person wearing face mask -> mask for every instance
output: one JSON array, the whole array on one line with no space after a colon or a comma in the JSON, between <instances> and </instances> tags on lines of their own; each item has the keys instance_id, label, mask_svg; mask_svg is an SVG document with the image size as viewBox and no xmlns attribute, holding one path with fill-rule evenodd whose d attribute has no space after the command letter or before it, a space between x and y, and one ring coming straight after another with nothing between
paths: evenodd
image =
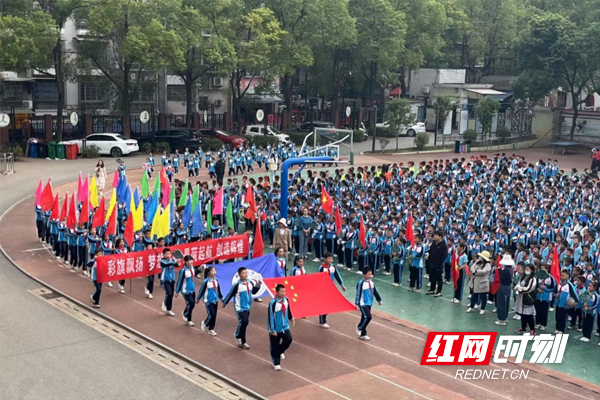
<instances>
[{"instance_id":1,"label":"person wearing face mask","mask_svg":"<svg viewBox=\"0 0 600 400\"><path fill-rule=\"evenodd\" d=\"M535 335L535 324L534 319L536 315L535 302L536 296L537 280L533 273L533 266L527 264L524 269L524 273L515 289L517 296L515 303L515 312L521 316L521 327L515 333L527 333L527 327L529 327L529 333L531 336Z\"/></svg>"}]
</instances>

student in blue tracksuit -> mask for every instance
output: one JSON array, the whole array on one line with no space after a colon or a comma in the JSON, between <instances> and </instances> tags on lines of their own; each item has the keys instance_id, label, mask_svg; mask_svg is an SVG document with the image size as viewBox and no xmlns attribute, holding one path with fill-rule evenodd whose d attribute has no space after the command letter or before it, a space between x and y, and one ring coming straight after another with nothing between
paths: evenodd
<instances>
[{"instance_id":1,"label":"student in blue tracksuit","mask_svg":"<svg viewBox=\"0 0 600 400\"><path fill-rule=\"evenodd\" d=\"M361 311L361 319L357 327L357 334L361 340L370 340L369 336L367 336L367 327L371 319L371 307L373 303L373 299L376 299L379 305L382 305L382 299L378 292L372 279L373 276L372 271L369 267L363 268L363 279L360 280L357 285L357 293L355 302L357 309Z\"/></svg>"},{"instance_id":2,"label":"student in blue tracksuit","mask_svg":"<svg viewBox=\"0 0 600 400\"><path fill-rule=\"evenodd\" d=\"M422 280L423 270L425 263L425 247L422 242L422 236L418 234L414 236L415 244L408 250L412 252L412 262L410 266L410 278L409 291L421 292L422 288Z\"/></svg>"},{"instance_id":3,"label":"student in blue tracksuit","mask_svg":"<svg viewBox=\"0 0 600 400\"><path fill-rule=\"evenodd\" d=\"M59 224L58 228L59 232L58 236L59 246L59 254L57 254L57 258L59 261L62 256L63 261L66 265L68 262L68 254L67 235L68 227L67 229L66 218L63 218L63 221Z\"/></svg>"},{"instance_id":4,"label":"student in blue tracksuit","mask_svg":"<svg viewBox=\"0 0 600 400\"><path fill-rule=\"evenodd\" d=\"M393 281L392 286L399 286L402 282L402 275L405 262L406 245L403 238L404 234L402 232L402 235L395 239L398 248L397 252L392 253L393 263Z\"/></svg>"},{"instance_id":5,"label":"student in blue tracksuit","mask_svg":"<svg viewBox=\"0 0 600 400\"><path fill-rule=\"evenodd\" d=\"M188 326L194 326L192 319L192 313L195 306L195 273L193 265L193 259L190 255L186 255L183 260L184 261L184 265L179 274L175 292L175 297L177 297L179 293L182 293L186 304L186 307L182 314L184 320Z\"/></svg>"},{"instance_id":6,"label":"student in blue tracksuit","mask_svg":"<svg viewBox=\"0 0 600 400\"><path fill-rule=\"evenodd\" d=\"M556 327L555 334L564 333L566 329L568 313L569 309L567 305L567 300L570 298L576 299L577 297L574 286L569 280L570 274L568 270L562 269L560 276L561 280L557 285L557 298L555 310L555 315Z\"/></svg>"},{"instance_id":7,"label":"student in blue tracksuit","mask_svg":"<svg viewBox=\"0 0 600 400\"><path fill-rule=\"evenodd\" d=\"M180 156L179 152L176 148L175 153L173 156L172 162L175 173L175 174L179 174Z\"/></svg>"},{"instance_id":8,"label":"student in blue tracksuit","mask_svg":"<svg viewBox=\"0 0 600 400\"><path fill-rule=\"evenodd\" d=\"M58 244L59 246L58 239L58 229L59 221L60 220L51 218L49 222L51 238L52 249L55 253L55 257L58 251Z\"/></svg>"},{"instance_id":9,"label":"student in blue tracksuit","mask_svg":"<svg viewBox=\"0 0 600 400\"><path fill-rule=\"evenodd\" d=\"M76 231L77 237L77 246L78 262L77 266L82 268L85 273L87 269L86 263L87 243L87 236L88 232L84 227L84 223L80 223Z\"/></svg>"},{"instance_id":10,"label":"student in blue tracksuit","mask_svg":"<svg viewBox=\"0 0 600 400\"><path fill-rule=\"evenodd\" d=\"M391 250L394 243L393 232L391 229L387 229L385 237L381 239L381 251L383 255L383 258L385 269L383 273L385 275L391 275L392 258L392 254Z\"/></svg>"},{"instance_id":11,"label":"student in blue tracksuit","mask_svg":"<svg viewBox=\"0 0 600 400\"><path fill-rule=\"evenodd\" d=\"M340 286L341 286L343 291L346 291L343 280L337 269L333 264L333 255L327 251L324 256L324 261L319 268L318 273L328 273L331 279L337 281ZM319 322L322 328L329 329L330 327L327 323L327 315L319 315Z\"/></svg>"},{"instance_id":12,"label":"student in blue tracksuit","mask_svg":"<svg viewBox=\"0 0 600 400\"><path fill-rule=\"evenodd\" d=\"M291 271L290 276L306 275L306 271L303 265L304 261L304 259L298 255L298 256L295 257L294 261L294 265Z\"/></svg>"},{"instance_id":13,"label":"student in blue tracksuit","mask_svg":"<svg viewBox=\"0 0 600 400\"><path fill-rule=\"evenodd\" d=\"M296 320L293 317L289 300L285 295L286 291L284 284L278 284L275 289L276 295L269 304L268 309L268 317L267 322L269 334L271 359L274 370L281 371L280 361L285 358L284 353L290 346L293 340L290 330L289 321L294 325Z\"/></svg>"},{"instance_id":14,"label":"student in blue tracksuit","mask_svg":"<svg viewBox=\"0 0 600 400\"><path fill-rule=\"evenodd\" d=\"M87 238L89 246L88 247L88 254L90 259L94 257L92 256L96 253L96 249L100 248L101 239L97 234L96 229L92 227L89 231L89 234Z\"/></svg>"},{"instance_id":15,"label":"student in blue tracksuit","mask_svg":"<svg viewBox=\"0 0 600 400\"><path fill-rule=\"evenodd\" d=\"M313 262L319 262L322 260L323 248L323 242L325 234L325 226L323 223L323 218L321 215L317 215L316 219L317 227L313 231L312 237L313 239L313 248L315 255L315 259L313 259Z\"/></svg>"},{"instance_id":16,"label":"student in blue tracksuit","mask_svg":"<svg viewBox=\"0 0 600 400\"><path fill-rule=\"evenodd\" d=\"M97 259L103 255L101 248L96 248L95 253L91 255L90 259L87 264L89 271L89 275L94 284L95 290L91 297L91 301L94 308L100 308L100 297L102 288L102 284L97 281Z\"/></svg>"},{"instance_id":17,"label":"student in blue tracksuit","mask_svg":"<svg viewBox=\"0 0 600 400\"><path fill-rule=\"evenodd\" d=\"M367 239L368 255L367 265L371 269L373 273L376 273L378 268L381 249L382 244L380 235L374 231L371 236Z\"/></svg>"},{"instance_id":18,"label":"student in blue tracksuit","mask_svg":"<svg viewBox=\"0 0 600 400\"><path fill-rule=\"evenodd\" d=\"M41 206L37 205L39 206L35 206L36 220L36 224L38 239L42 242L44 238L43 225L43 214Z\"/></svg>"},{"instance_id":19,"label":"student in blue tracksuit","mask_svg":"<svg viewBox=\"0 0 600 400\"><path fill-rule=\"evenodd\" d=\"M536 312L535 319L535 328L544 331L547 327L549 307L552 294L556 291L556 284L555 279L551 276L550 276L544 280L537 280L536 300L534 304ZM542 270L547 270L547 266L543 264L541 266Z\"/></svg>"},{"instance_id":20,"label":"student in blue tracksuit","mask_svg":"<svg viewBox=\"0 0 600 400\"><path fill-rule=\"evenodd\" d=\"M357 237L358 235L356 230L358 226L357 222L349 225L349 226L344 237L343 238L341 243L344 248L344 259L345 265L347 270L353 270L354 256L354 251L356 247Z\"/></svg>"},{"instance_id":21,"label":"student in blue tracksuit","mask_svg":"<svg viewBox=\"0 0 600 400\"><path fill-rule=\"evenodd\" d=\"M253 295L259 293L261 282L255 284L248 279L248 272L246 268L240 267L238 271L239 280L233 284L228 294L224 300L224 309L233 298L234 308L238 317L238 326L235 335L236 344L241 348L246 349L250 348L246 341L246 331L249 321L249 317L253 299Z\"/></svg>"},{"instance_id":22,"label":"student in blue tracksuit","mask_svg":"<svg viewBox=\"0 0 600 400\"><path fill-rule=\"evenodd\" d=\"M77 233L75 229L68 229L67 234L70 258L70 265L76 272L78 268L78 261L77 254L78 256L77 245Z\"/></svg>"},{"instance_id":23,"label":"student in blue tracksuit","mask_svg":"<svg viewBox=\"0 0 600 400\"><path fill-rule=\"evenodd\" d=\"M216 277L216 270L214 266L210 266L205 269L204 274L205 278L199 291L196 301L198 304L202 298L207 311L207 318L201 323L201 330L205 333L208 329L208 334L215 336L217 335L214 329L216 324L218 308L218 302L219 300L223 301L223 297L221 291L221 287L217 278Z\"/></svg>"},{"instance_id":24,"label":"student in blue tracksuit","mask_svg":"<svg viewBox=\"0 0 600 400\"><path fill-rule=\"evenodd\" d=\"M458 252L457 256L458 260L457 259L458 276L453 302L458 304L462 301L465 275L466 271L465 269L469 268L468 261L467 249L465 244L462 243L457 245L455 251Z\"/></svg>"},{"instance_id":25,"label":"student in blue tracksuit","mask_svg":"<svg viewBox=\"0 0 600 400\"><path fill-rule=\"evenodd\" d=\"M172 257L171 250L168 248L164 248L163 253L163 257L160 262L161 270L160 279L165 291L165 297L162 306L162 310L166 315L171 316L176 315L171 311L172 307L172 302L174 293L175 273L174 269L179 262Z\"/></svg>"},{"instance_id":26,"label":"student in blue tracksuit","mask_svg":"<svg viewBox=\"0 0 600 400\"><path fill-rule=\"evenodd\" d=\"M587 289L592 296L592 300L582 305L583 316L583 320L582 329L583 336L580 340L584 342L590 342L594 324L594 319L597 317L599 305L598 281L593 280L588 284Z\"/></svg>"}]
</instances>

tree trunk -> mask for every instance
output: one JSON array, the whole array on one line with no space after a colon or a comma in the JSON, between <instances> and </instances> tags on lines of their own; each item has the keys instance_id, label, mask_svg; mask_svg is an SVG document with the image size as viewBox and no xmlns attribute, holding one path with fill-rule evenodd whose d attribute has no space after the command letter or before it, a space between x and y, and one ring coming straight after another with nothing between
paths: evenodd
<instances>
[{"instance_id":1,"label":"tree trunk","mask_svg":"<svg viewBox=\"0 0 600 400\"><path fill-rule=\"evenodd\" d=\"M405 65L400 68L399 80L401 91L401 95L402 99L407 97L406 91L407 92L406 78L406 74Z\"/></svg>"},{"instance_id":2,"label":"tree trunk","mask_svg":"<svg viewBox=\"0 0 600 400\"><path fill-rule=\"evenodd\" d=\"M186 92L186 127L189 128L192 126L192 115L194 111L193 108L193 80L192 71L189 66L186 72L186 79L184 80Z\"/></svg>"},{"instance_id":3,"label":"tree trunk","mask_svg":"<svg viewBox=\"0 0 600 400\"><path fill-rule=\"evenodd\" d=\"M236 126L232 128L235 134L241 134L241 110L240 97L241 93L240 89L241 79L241 75L238 70L232 72L231 82L232 102L233 120Z\"/></svg>"},{"instance_id":4,"label":"tree trunk","mask_svg":"<svg viewBox=\"0 0 600 400\"><path fill-rule=\"evenodd\" d=\"M574 139L574 133L576 128L578 113L579 115L578 105L579 107L579 102L578 95L572 92L573 111L572 124L570 131L570 140L573 141Z\"/></svg>"},{"instance_id":5,"label":"tree trunk","mask_svg":"<svg viewBox=\"0 0 600 400\"><path fill-rule=\"evenodd\" d=\"M292 100L292 83L293 79L289 74L285 74L282 80L283 84L282 86L282 90L284 98L284 103L286 107L285 122L283 120L282 123L286 130L291 131L292 125L292 115L293 111Z\"/></svg>"},{"instance_id":6,"label":"tree trunk","mask_svg":"<svg viewBox=\"0 0 600 400\"><path fill-rule=\"evenodd\" d=\"M63 119L64 97L64 84L62 74L62 44L59 38L54 50L54 60L55 78L55 82L57 90L57 111L56 116L57 120L56 125L56 138L59 142L63 140Z\"/></svg>"},{"instance_id":7,"label":"tree trunk","mask_svg":"<svg viewBox=\"0 0 600 400\"><path fill-rule=\"evenodd\" d=\"M130 89L130 69L131 69L129 64L125 64L124 68L123 83L121 98L122 124L122 135L128 138L130 137L130 110L131 106L130 104L131 100Z\"/></svg>"}]
</instances>

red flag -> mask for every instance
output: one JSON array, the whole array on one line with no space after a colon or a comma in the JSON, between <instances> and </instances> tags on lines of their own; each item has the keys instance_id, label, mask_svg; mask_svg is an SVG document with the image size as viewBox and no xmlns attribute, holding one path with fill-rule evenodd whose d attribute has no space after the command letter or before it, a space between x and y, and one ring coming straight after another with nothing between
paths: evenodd
<instances>
[{"instance_id":1,"label":"red flag","mask_svg":"<svg viewBox=\"0 0 600 400\"><path fill-rule=\"evenodd\" d=\"M60 215L60 219L61 223L67 216L68 210L68 201L69 197L68 196L68 191L65 195L65 200L64 198L63 203Z\"/></svg>"},{"instance_id":2,"label":"red flag","mask_svg":"<svg viewBox=\"0 0 600 400\"><path fill-rule=\"evenodd\" d=\"M408 218L405 236L407 241L408 241L412 244L410 245L414 245L415 241L414 240L413 223L412 214L411 215L409 211L409 216Z\"/></svg>"},{"instance_id":3,"label":"red flag","mask_svg":"<svg viewBox=\"0 0 600 400\"><path fill-rule=\"evenodd\" d=\"M105 221L105 201L104 197L101 197L99 201L99 205L94 215L92 223L92 228L96 228L103 225Z\"/></svg>"},{"instance_id":4,"label":"red flag","mask_svg":"<svg viewBox=\"0 0 600 400\"><path fill-rule=\"evenodd\" d=\"M324 187L323 185L322 187L321 200L321 205L324 211L329 214L333 216L333 202L331 197L327 192Z\"/></svg>"},{"instance_id":5,"label":"red flag","mask_svg":"<svg viewBox=\"0 0 600 400\"><path fill-rule=\"evenodd\" d=\"M83 202L89 199L89 176L87 176L85 180L83 182L81 186L80 192L78 192L78 202Z\"/></svg>"},{"instance_id":6,"label":"red flag","mask_svg":"<svg viewBox=\"0 0 600 400\"><path fill-rule=\"evenodd\" d=\"M133 216L132 212L130 212L125 226L124 236L123 236L126 242L129 247L133 248L134 236L134 227Z\"/></svg>"},{"instance_id":7,"label":"red flag","mask_svg":"<svg viewBox=\"0 0 600 400\"><path fill-rule=\"evenodd\" d=\"M112 186L114 190L115 189L118 187L119 183L119 173L117 169L114 174Z\"/></svg>"},{"instance_id":8,"label":"red flag","mask_svg":"<svg viewBox=\"0 0 600 400\"><path fill-rule=\"evenodd\" d=\"M83 192L83 184L81 171L80 170L78 177L78 183L77 190L78 202L80 202L82 201L81 197Z\"/></svg>"},{"instance_id":9,"label":"red flag","mask_svg":"<svg viewBox=\"0 0 600 400\"><path fill-rule=\"evenodd\" d=\"M36 200L35 205L36 206L40 205L42 190L43 192L43 179L40 179L40 183L39 181L35 194L35 196Z\"/></svg>"},{"instance_id":10,"label":"red flag","mask_svg":"<svg viewBox=\"0 0 600 400\"><path fill-rule=\"evenodd\" d=\"M451 270L454 287L455 291L457 289L460 272L459 258L456 249L453 249L451 260L451 264L452 270Z\"/></svg>"},{"instance_id":11,"label":"red flag","mask_svg":"<svg viewBox=\"0 0 600 400\"><path fill-rule=\"evenodd\" d=\"M109 218L109 221L106 232L110 235L116 235L117 231L116 222L116 217L118 212L117 207L114 207L111 214Z\"/></svg>"},{"instance_id":12,"label":"red flag","mask_svg":"<svg viewBox=\"0 0 600 400\"><path fill-rule=\"evenodd\" d=\"M82 205L82 209L80 213L79 219L79 223L85 223L89 222L89 192L88 194L86 189L86 194L82 201L83 201ZM85 182L84 181L84 186L86 186L87 180L87 178Z\"/></svg>"},{"instance_id":13,"label":"red flag","mask_svg":"<svg viewBox=\"0 0 600 400\"><path fill-rule=\"evenodd\" d=\"M499 289L500 285L500 278L499 271L501 267L500 260L501 262L501 256L498 254L496 262L496 267L494 275L494 281L491 283L490 288L490 292L491 294L495 294Z\"/></svg>"},{"instance_id":14,"label":"red flag","mask_svg":"<svg viewBox=\"0 0 600 400\"><path fill-rule=\"evenodd\" d=\"M256 225L255 232L253 246L253 253L252 258L255 258L263 256L264 248L264 244L263 240L260 226L261 224L256 222L255 227Z\"/></svg>"},{"instance_id":15,"label":"red flag","mask_svg":"<svg viewBox=\"0 0 600 400\"><path fill-rule=\"evenodd\" d=\"M366 249L366 235L364 223L362 216L362 214L360 220L359 236L359 240L362 246Z\"/></svg>"},{"instance_id":16,"label":"red flag","mask_svg":"<svg viewBox=\"0 0 600 400\"><path fill-rule=\"evenodd\" d=\"M42 209L42 211L46 211L51 210L52 207L54 203L54 197L52 192L51 183L50 179L49 179L42 192L39 206L40 205Z\"/></svg>"},{"instance_id":17,"label":"red flag","mask_svg":"<svg viewBox=\"0 0 600 400\"><path fill-rule=\"evenodd\" d=\"M223 187L221 187L216 194L214 200L212 208L212 215L222 215L223 213Z\"/></svg>"},{"instance_id":18,"label":"red flag","mask_svg":"<svg viewBox=\"0 0 600 400\"><path fill-rule=\"evenodd\" d=\"M60 215L59 205L58 194L55 196L54 203L52 209L51 216L50 214L50 219L59 219Z\"/></svg>"},{"instance_id":19,"label":"red flag","mask_svg":"<svg viewBox=\"0 0 600 400\"><path fill-rule=\"evenodd\" d=\"M256 218L257 208L256 202L254 196L253 188L250 184L247 189L245 195L245 200L243 201L249 205L247 210L244 216L245 216L246 219L250 219L253 223L254 222Z\"/></svg>"},{"instance_id":20,"label":"red flag","mask_svg":"<svg viewBox=\"0 0 600 400\"><path fill-rule=\"evenodd\" d=\"M556 282L560 282L560 266L558 250L558 245L555 244L552 261L551 263L550 274L554 278Z\"/></svg>"},{"instance_id":21,"label":"red flag","mask_svg":"<svg viewBox=\"0 0 600 400\"><path fill-rule=\"evenodd\" d=\"M335 220L336 232L338 236L339 236L342 230L342 221L341 216L339 210L339 206L336 206L335 215Z\"/></svg>"},{"instance_id":22,"label":"red flag","mask_svg":"<svg viewBox=\"0 0 600 400\"><path fill-rule=\"evenodd\" d=\"M76 204L75 197L75 193L73 193L71 197L70 205L69 207L67 221L67 225L68 229L75 229L77 225Z\"/></svg>"},{"instance_id":23,"label":"red flag","mask_svg":"<svg viewBox=\"0 0 600 400\"><path fill-rule=\"evenodd\" d=\"M284 284L286 288L286 295L288 299L292 313L295 318L300 318L351 311L356 309L354 305L348 301L340 291L336 287L329 275L324 273L317 273L313 274L264 279L264 283L273 297L275 294L275 288L277 284Z\"/></svg>"}]
</instances>

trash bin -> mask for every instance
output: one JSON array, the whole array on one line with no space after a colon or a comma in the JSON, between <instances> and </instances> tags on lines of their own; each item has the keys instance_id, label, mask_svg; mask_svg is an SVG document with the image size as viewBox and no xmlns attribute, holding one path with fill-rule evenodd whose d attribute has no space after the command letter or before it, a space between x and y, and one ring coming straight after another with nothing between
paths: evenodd
<instances>
[{"instance_id":1,"label":"trash bin","mask_svg":"<svg viewBox=\"0 0 600 400\"><path fill-rule=\"evenodd\" d=\"M455 147L454 151L456 154L460 154L461 152L461 142L460 140L456 140L455 143Z\"/></svg>"},{"instance_id":2,"label":"trash bin","mask_svg":"<svg viewBox=\"0 0 600 400\"><path fill-rule=\"evenodd\" d=\"M470 153L471 147L471 140L465 140L463 141L464 149L463 153Z\"/></svg>"},{"instance_id":3,"label":"trash bin","mask_svg":"<svg viewBox=\"0 0 600 400\"><path fill-rule=\"evenodd\" d=\"M38 143L29 143L29 157L32 158L38 158L38 154L37 156L38 150Z\"/></svg>"},{"instance_id":4,"label":"trash bin","mask_svg":"<svg viewBox=\"0 0 600 400\"><path fill-rule=\"evenodd\" d=\"M51 142L49 143L48 144L48 158L53 159L57 158L56 157L57 147L58 144L55 142Z\"/></svg>"},{"instance_id":5,"label":"trash bin","mask_svg":"<svg viewBox=\"0 0 600 400\"><path fill-rule=\"evenodd\" d=\"M47 158L48 156L48 145L44 143L38 143L37 146L37 158Z\"/></svg>"},{"instance_id":6,"label":"trash bin","mask_svg":"<svg viewBox=\"0 0 600 400\"><path fill-rule=\"evenodd\" d=\"M71 160L77 159L78 147L78 145L76 144L67 144L66 147L66 159Z\"/></svg>"},{"instance_id":7,"label":"trash bin","mask_svg":"<svg viewBox=\"0 0 600 400\"><path fill-rule=\"evenodd\" d=\"M56 156L57 159L66 159L66 152L65 145L63 144L57 143Z\"/></svg>"},{"instance_id":8,"label":"trash bin","mask_svg":"<svg viewBox=\"0 0 600 400\"><path fill-rule=\"evenodd\" d=\"M460 140L456 140L455 143L455 152L456 154L469 153L471 148L471 140L465 140L461 142Z\"/></svg>"}]
</instances>

